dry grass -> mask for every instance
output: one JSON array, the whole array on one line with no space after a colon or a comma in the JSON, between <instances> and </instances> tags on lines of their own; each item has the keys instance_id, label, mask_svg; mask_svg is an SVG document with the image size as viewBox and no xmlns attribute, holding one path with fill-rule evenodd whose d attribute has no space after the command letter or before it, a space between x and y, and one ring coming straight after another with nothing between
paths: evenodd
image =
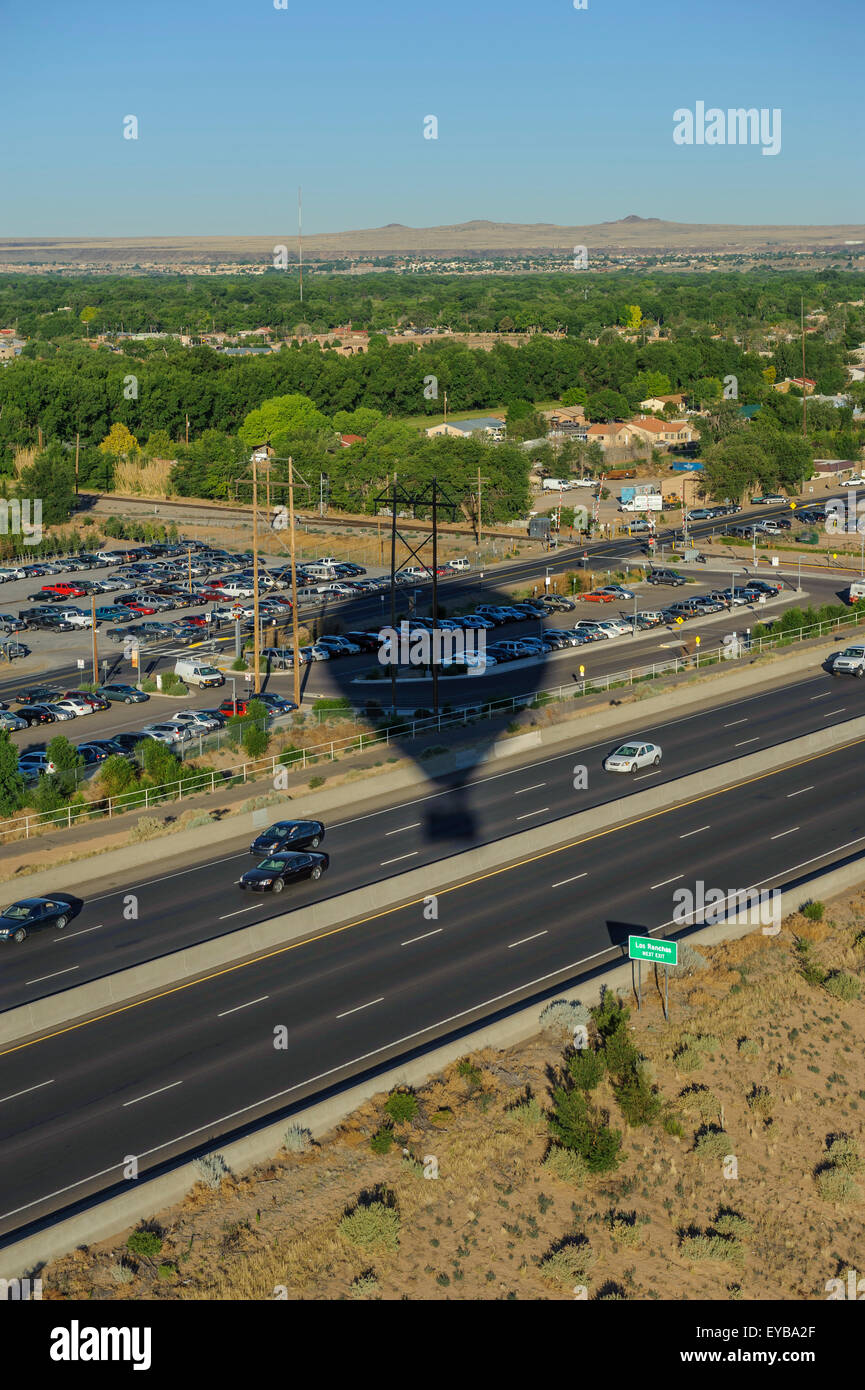
<instances>
[{"instance_id":1,"label":"dry grass","mask_svg":"<svg viewBox=\"0 0 865 1390\"><path fill-rule=\"evenodd\" d=\"M171 460L157 459L140 462L125 460L118 461L115 468L113 491L124 495L159 496L172 496L169 486L169 480L172 464Z\"/></svg>"}]
</instances>

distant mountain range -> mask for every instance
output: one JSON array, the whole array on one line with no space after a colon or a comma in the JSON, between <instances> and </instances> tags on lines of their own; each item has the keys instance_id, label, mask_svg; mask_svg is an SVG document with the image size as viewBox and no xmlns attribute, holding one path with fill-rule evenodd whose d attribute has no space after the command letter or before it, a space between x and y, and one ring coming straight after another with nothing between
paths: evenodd
<instances>
[{"instance_id":1,"label":"distant mountain range","mask_svg":"<svg viewBox=\"0 0 865 1390\"><path fill-rule=\"evenodd\" d=\"M395 222L379 228L304 236L304 258L312 261L365 260L377 257L407 257L445 260L553 253L572 254L576 245L602 252L756 254L842 249L865 244L865 224L844 226L687 224L630 215L619 220L584 226L562 226L550 223L518 224L479 220L428 228L413 228ZM291 228L266 236L220 237L104 237L0 238L0 265L98 266L197 265L271 261L275 246L285 244L290 262L296 257L297 237Z\"/></svg>"}]
</instances>

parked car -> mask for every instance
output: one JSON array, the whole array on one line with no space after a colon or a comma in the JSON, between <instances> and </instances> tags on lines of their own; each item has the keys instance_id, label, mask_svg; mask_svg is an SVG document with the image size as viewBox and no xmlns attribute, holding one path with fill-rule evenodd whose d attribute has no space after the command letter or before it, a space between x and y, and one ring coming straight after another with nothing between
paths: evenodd
<instances>
[{"instance_id":1,"label":"parked car","mask_svg":"<svg viewBox=\"0 0 865 1390\"><path fill-rule=\"evenodd\" d=\"M186 726L192 734L200 734L210 732L220 727L219 722L214 716L204 711L197 710L180 710L170 717L170 723Z\"/></svg>"},{"instance_id":2,"label":"parked car","mask_svg":"<svg viewBox=\"0 0 865 1390\"><path fill-rule=\"evenodd\" d=\"M97 694L109 702L121 702L127 704L139 703L148 701L151 697L146 692L139 690L134 686L122 683L110 683L97 686Z\"/></svg>"},{"instance_id":3,"label":"parked car","mask_svg":"<svg viewBox=\"0 0 865 1390\"><path fill-rule=\"evenodd\" d=\"M111 755L108 751L97 744L89 743L77 745L77 752L83 758L85 767L92 767L106 760Z\"/></svg>"},{"instance_id":4,"label":"parked car","mask_svg":"<svg viewBox=\"0 0 865 1390\"><path fill-rule=\"evenodd\" d=\"M661 761L662 751L658 744L639 741L633 741L620 746L604 760L604 771L636 773L642 767L658 767Z\"/></svg>"},{"instance_id":5,"label":"parked car","mask_svg":"<svg viewBox=\"0 0 865 1390\"><path fill-rule=\"evenodd\" d=\"M256 867L244 873L238 881L238 886L245 890L281 893L287 883L305 878L319 879L329 866L329 857L326 853L309 851L284 852L270 856Z\"/></svg>"},{"instance_id":6,"label":"parked car","mask_svg":"<svg viewBox=\"0 0 865 1390\"><path fill-rule=\"evenodd\" d=\"M650 571L646 578L648 583L674 586L674 587L683 585L688 582L686 578L674 570L663 568L658 568Z\"/></svg>"},{"instance_id":7,"label":"parked car","mask_svg":"<svg viewBox=\"0 0 865 1390\"><path fill-rule=\"evenodd\" d=\"M78 913L81 905L78 899L62 894L57 894L50 897L30 897L10 904L0 910L0 942L22 944L32 932L41 928L52 926L57 930L63 930Z\"/></svg>"},{"instance_id":8,"label":"parked car","mask_svg":"<svg viewBox=\"0 0 865 1390\"><path fill-rule=\"evenodd\" d=\"M4 729L11 732L24 729L28 727L27 721L22 718L17 714L7 709L0 710L0 729Z\"/></svg>"},{"instance_id":9,"label":"parked car","mask_svg":"<svg viewBox=\"0 0 865 1390\"><path fill-rule=\"evenodd\" d=\"M23 704L15 713L29 725L48 724L56 722L56 717L49 705L44 703Z\"/></svg>"},{"instance_id":10,"label":"parked car","mask_svg":"<svg viewBox=\"0 0 865 1390\"><path fill-rule=\"evenodd\" d=\"M170 746L186 742L191 738L190 732L182 726L166 722L149 724L141 730L141 734L145 737L151 738Z\"/></svg>"}]
</instances>

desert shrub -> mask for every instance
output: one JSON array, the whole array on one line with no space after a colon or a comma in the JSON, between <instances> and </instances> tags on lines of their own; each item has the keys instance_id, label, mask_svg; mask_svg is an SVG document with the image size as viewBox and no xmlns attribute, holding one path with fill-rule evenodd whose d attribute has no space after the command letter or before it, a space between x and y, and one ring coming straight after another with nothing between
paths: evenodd
<instances>
[{"instance_id":1,"label":"desert shrub","mask_svg":"<svg viewBox=\"0 0 865 1390\"><path fill-rule=\"evenodd\" d=\"M214 1190L219 1188L224 1178L230 1174L230 1170L221 1153L214 1153L203 1156L195 1161L195 1167L199 1174L201 1180L209 1187Z\"/></svg>"},{"instance_id":2,"label":"desert shrub","mask_svg":"<svg viewBox=\"0 0 865 1390\"><path fill-rule=\"evenodd\" d=\"M430 1124L439 1129L447 1128L454 1118L454 1112L448 1107L444 1107L434 1112L429 1118Z\"/></svg>"},{"instance_id":3,"label":"desert shrub","mask_svg":"<svg viewBox=\"0 0 865 1390\"><path fill-rule=\"evenodd\" d=\"M129 840L136 842L148 840L160 834L165 828L164 822L155 816L142 816L129 833Z\"/></svg>"},{"instance_id":4,"label":"desert shrub","mask_svg":"<svg viewBox=\"0 0 865 1390\"><path fill-rule=\"evenodd\" d=\"M109 1271L110 1277L115 1284L124 1285L131 1283L135 1277L135 1271L130 1264L121 1259L121 1260L112 1264Z\"/></svg>"},{"instance_id":5,"label":"desert shrub","mask_svg":"<svg viewBox=\"0 0 865 1390\"><path fill-rule=\"evenodd\" d=\"M388 1124L383 1126L373 1134L370 1140L370 1146L374 1153L381 1155L388 1153L393 1145L394 1139L392 1127Z\"/></svg>"},{"instance_id":6,"label":"desert shrub","mask_svg":"<svg viewBox=\"0 0 865 1390\"><path fill-rule=\"evenodd\" d=\"M555 1282L563 1284L586 1283L591 1269L597 1257L586 1237L568 1238L541 1259L538 1268L543 1277Z\"/></svg>"},{"instance_id":7,"label":"desert shrub","mask_svg":"<svg viewBox=\"0 0 865 1390\"><path fill-rule=\"evenodd\" d=\"M772 1095L767 1087L754 1085L751 1092L746 1099L747 1107L764 1122L768 1124L771 1119L774 1106Z\"/></svg>"},{"instance_id":8,"label":"desert shrub","mask_svg":"<svg viewBox=\"0 0 865 1390\"><path fill-rule=\"evenodd\" d=\"M370 1270L358 1275L352 1282L349 1288L349 1296L353 1299L361 1299L371 1296L377 1292L379 1285L378 1280L374 1272Z\"/></svg>"},{"instance_id":9,"label":"desert shrub","mask_svg":"<svg viewBox=\"0 0 865 1390\"><path fill-rule=\"evenodd\" d=\"M697 1135L695 1140L694 1151L700 1159L713 1160L721 1159L729 1153L731 1141L729 1135L726 1131L713 1127L708 1127Z\"/></svg>"},{"instance_id":10,"label":"desert shrub","mask_svg":"<svg viewBox=\"0 0 865 1390\"><path fill-rule=\"evenodd\" d=\"M605 1062L603 1053L587 1049L575 1051L568 1059L567 1068L571 1078L578 1089L584 1092L588 1092L594 1090L603 1078L605 1071Z\"/></svg>"},{"instance_id":11,"label":"desert shrub","mask_svg":"<svg viewBox=\"0 0 865 1390\"><path fill-rule=\"evenodd\" d=\"M311 1132L298 1124L292 1124L286 1130L283 1137L283 1148L289 1152L306 1152L311 1148L313 1140Z\"/></svg>"},{"instance_id":12,"label":"desert shrub","mask_svg":"<svg viewBox=\"0 0 865 1390\"><path fill-rule=\"evenodd\" d=\"M684 1236L680 1239L679 1251L683 1258L691 1262L707 1260L720 1261L741 1261L744 1257L744 1248L739 1240L719 1234L704 1234Z\"/></svg>"},{"instance_id":13,"label":"desert shrub","mask_svg":"<svg viewBox=\"0 0 865 1390\"><path fill-rule=\"evenodd\" d=\"M678 946L678 961L676 965L667 967L671 974L677 977L686 977L708 967L708 960L686 941L679 941Z\"/></svg>"},{"instance_id":14,"label":"desert shrub","mask_svg":"<svg viewBox=\"0 0 865 1390\"><path fill-rule=\"evenodd\" d=\"M166 1262L160 1264L157 1269L157 1276L159 1280L167 1282L173 1281L177 1276L177 1267L172 1263Z\"/></svg>"},{"instance_id":15,"label":"desert shrub","mask_svg":"<svg viewBox=\"0 0 865 1390\"><path fill-rule=\"evenodd\" d=\"M393 1090L385 1103L384 1109L395 1124L412 1123L418 1111L418 1102L416 1098L411 1092L403 1090Z\"/></svg>"},{"instance_id":16,"label":"desert shrub","mask_svg":"<svg viewBox=\"0 0 865 1390\"><path fill-rule=\"evenodd\" d=\"M482 1075L480 1070L475 1065L469 1057L460 1059L457 1065L457 1072L459 1076L477 1086L481 1084L482 1080Z\"/></svg>"},{"instance_id":17,"label":"desert shrub","mask_svg":"<svg viewBox=\"0 0 865 1390\"><path fill-rule=\"evenodd\" d=\"M859 997L860 991L860 983L857 977L844 970L837 970L830 973L824 982L825 989L834 997L839 999L843 1002L850 1002Z\"/></svg>"},{"instance_id":18,"label":"desert shrub","mask_svg":"<svg viewBox=\"0 0 865 1390\"><path fill-rule=\"evenodd\" d=\"M759 1055L760 1049L758 1044L753 1039L743 1038L738 1042L738 1051L741 1055L748 1056L755 1056Z\"/></svg>"},{"instance_id":19,"label":"desert shrub","mask_svg":"<svg viewBox=\"0 0 865 1390\"><path fill-rule=\"evenodd\" d=\"M855 1140L846 1134L832 1140L829 1146L828 1155L830 1164L852 1174L860 1172L865 1168L865 1162L862 1158Z\"/></svg>"},{"instance_id":20,"label":"desert shrub","mask_svg":"<svg viewBox=\"0 0 865 1390\"><path fill-rule=\"evenodd\" d=\"M675 1113L668 1113L663 1117L662 1126L665 1132L669 1134L680 1138L684 1136L685 1130L681 1120Z\"/></svg>"},{"instance_id":21,"label":"desert shrub","mask_svg":"<svg viewBox=\"0 0 865 1390\"><path fill-rule=\"evenodd\" d=\"M701 1052L689 1045L683 1045L674 1053L673 1060L677 1071L686 1074L700 1069L704 1062L704 1057Z\"/></svg>"},{"instance_id":22,"label":"desert shrub","mask_svg":"<svg viewBox=\"0 0 865 1390\"><path fill-rule=\"evenodd\" d=\"M527 1096L509 1109L508 1113L513 1116L522 1124L527 1127L532 1127L545 1122L545 1115L542 1107L535 1096Z\"/></svg>"},{"instance_id":23,"label":"desert shrub","mask_svg":"<svg viewBox=\"0 0 865 1390\"><path fill-rule=\"evenodd\" d=\"M862 1190L850 1174L839 1167L830 1167L818 1173L816 1179L818 1191L821 1198L836 1205L848 1205L862 1200L863 1194Z\"/></svg>"},{"instance_id":24,"label":"desert shrub","mask_svg":"<svg viewBox=\"0 0 865 1390\"><path fill-rule=\"evenodd\" d=\"M610 990L605 988L600 1004L594 1007L591 1012L599 1034L605 1042L616 1033L625 1028L630 1016L630 1011L621 999Z\"/></svg>"},{"instance_id":25,"label":"desert shrub","mask_svg":"<svg viewBox=\"0 0 865 1390\"><path fill-rule=\"evenodd\" d=\"M809 901L802 905L800 909L801 915L805 917L807 920L817 922L822 920L825 910L825 906L822 902L816 901Z\"/></svg>"},{"instance_id":26,"label":"desert shrub","mask_svg":"<svg viewBox=\"0 0 865 1390\"><path fill-rule=\"evenodd\" d=\"M753 1226L747 1219L735 1212L725 1210L720 1212L713 1222L712 1227L716 1233L741 1239L749 1237L753 1232Z\"/></svg>"},{"instance_id":27,"label":"desert shrub","mask_svg":"<svg viewBox=\"0 0 865 1390\"><path fill-rule=\"evenodd\" d=\"M585 1182L589 1174L588 1166L579 1154L575 1150L556 1145L552 1145L542 1165L546 1170L561 1181L572 1184L579 1185Z\"/></svg>"},{"instance_id":28,"label":"desert shrub","mask_svg":"<svg viewBox=\"0 0 865 1390\"><path fill-rule=\"evenodd\" d=\"M145 1258L153 1258L160 1253L163 1243L162 1237L155 1231L145 1228L138 1228L129 1235L126 1243L128 1251Z\"/></svg>"},{"instance_id":29,"label":"desert shrub","mask_svg":"<svg viewBox=\"0 0 865 1390\"><path fill-rule=\"evenodd\" d=\"M341 1235L352 1244L364 1248L378 1246L394 1251L399 1248L400 1218L396 1207L377 1198L359 1204L350 1212L346 1213L339 1222L338 1229Z\"/></svg>"},{"instance_id":30,"label":"desert shrub","mask_svg":"<svg viewBox=\"0 0 865 1390\"><path fill-rule=\"evenodd\" d=\"M318 776L313 776L309 781L308 785L311 790L315 790L324 785L325 778Z\"/></svg>"},{"instance_id":31,"label":"desert shrub","mask_svg":"<svg viewBox=\"0 0 865 1390\"><path fill-rule=\"evenodd\" d=\"M539 1021L543 1027L559 1028L572 1034L575 1027L588 1024L591 1017L590 1011L578 1001L561 999L550 1002L541 1012Z\"/></svg>"},{"instance_id":32,"label":"desert shrub","mask_svg":"<svg viewBox=\"0 0 865 1390\"><path fill-rule=\"evenodd\" d=\"M635 1045L626 1030L622 1028L614 1032L605 1038L603 1045L604 1058L610 1075L615 1078L619 1078L634 1070L639 1060L639 1054Z\"/></svg>"},{"instance_id":33,"label":"desert shrub","mask_svg":"<svg viewBox=\"0 0 865 1390\"><path fill-rule=\"evenodd\" d=\"M643 1228L637 1221L635 1213L627 1213L612 1211L608 1214L607 1222L611 1236L616 1243L634 1247L639 1246L642 1242L644 1233Z\"/></svg>"},{"instance_id":34,"label":"desert shrub","mask_svg":"<svg viewBox=\"0 0 865 1390\"><path fill-rule=\"evenodd\" d=\"M714 1035L708 1034L701 1034L695 1036L689 1040L692 1047L697 1050L708 1054L713 1055L721 1051L722 1045L721 1040Z\"/></svg>"},{"instance_id":35,"label":"desert shrub","mask_svg":"<svg viewBox=\"0 0 865 1390\"><path fill-rule=\"evenodd\" d=\"M682 1092L679 1098L680 1104L690 1112L695 1112L704 1124L718 1116L720 1111L720 1102L715 1094L705 1086L693 1085Z\"/></svg>"}]
</instances>

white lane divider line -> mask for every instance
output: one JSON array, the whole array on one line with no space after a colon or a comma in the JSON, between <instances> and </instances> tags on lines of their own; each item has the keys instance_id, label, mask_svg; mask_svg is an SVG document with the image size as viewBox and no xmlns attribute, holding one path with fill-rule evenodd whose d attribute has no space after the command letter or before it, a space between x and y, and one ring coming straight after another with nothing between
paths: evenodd
<instances>
[{"instance_id":1,"label":"white lane divider line","mask_svg":"<svg viewBox=\"0 0 865 1390\"><path fill-rule=\"evenodd\" d=\"M517 822L549 811L549 807L545 807L516 817Z\"/></svg>"},{"instance_id":2,"label":"white lane divider line","mask_svg":"<svg viewBox=\"0 0 865 1390\"><path fill-rule=\"evenodd\" d=\"M759 736L755 736L751 738L743 741L735 743L734 747L740 747L759 740Z\"/></svg>"},{"instance_id":3,"label":"white lane divider line","mask_svg":"<svg viewBox=\"0 0 865 1390\"><path fill-rule=\"evenodd\" d=\"M514 792L513 795L517 796L546 786L546 782L542 782L528 787L521 788Z\"/></svg>"},{"instance_id":4,"label":"white lane divider line","mask_svg":"<svg viewBox=\"0 0 865 1390\"><path fill-rule=\"evenodd\" d=\"M65 940L69 940L81 935L97 930L102 929L103 923L99 925L79 930L75 932L71 932L64 931L57 935L53 939L53 943L58 944Z\"/></svg>"},{"instance_id":5,"label":"white lane divider line","mask_svg":"<svg viewBox=\"0 0 865 1390\"><path fill-rule=\"evenodd\" d=\"M840 709L834 710L828 713L823 716L825 718L830 718L841 713L846 711L846 707L841 707Z\"/></svg>"},{"instance_id":6,"label":"white lane divider line","mask_svg":"<svg viewBox=\"0 0 865 1390\"><path fill-rule=\"evenodd\" d=\"M743 718L738 720L727 723L722 727L727 728L735 727L744 723L748 722L748 718Z\"/></svg>"},{"instance_id":7,"label":"white lane divider line","mask_svg":"<svg viewBox=\"0 0 865 1390\"><path fill-rule=\"evenodd\" d=\"M807 792L814 789L813 784L788 794L786 800L791 798Z\"/></svg>"},{"instance_id":8,"label":"white lane divider line","mask_svg":"<svg viewBox=\"0 0 865 1390\"><path fill-rule=\"evenodd\" d=\"M438 928L406 941L400 942L401 946L406 946L426 939L437 934L440 934L443 930L442 928Z\"/></svg>"},{"instance_id":9,"label":"white lane divider line","mask_svg":"<svg viewBox=\"0 0 865 1390\"><path fill-rule=\"evenodd\" d=\"M53 1079L37 1084L15 1093L0 1098L0 1104L10 1101L54 1083Z\"/></svg>"},{"instance_id":10,"label":"white lane divider line","mask_svg":"<svg viewBox=\"0 0 865 1390\"><path fill-rule=\"evenodd\" d=\"M337 1019L341 1019L357 1012L373 1006L383 1001L383 996L337 1015Z\"/></svg>"},{"instance_id":11,"label":"white lane divider line","mask_svg":"<svg viewBox=\"0 0 865 1390\"><path fill-rule=\"evenodd\" d=\"M42 982L66 973L70 973L80 967L74 966L40 977L24 981L26 985Z\"/></svg>"},{"instance_id":12,"label":"white lane divider line","mask_svg":"<svg viewBox=\"0 0 865 1390\"><path fill-rule=\"evenodd\" d=\"M587 871L572 877L556 882L551 885L553 887L563 886L579 880L587 876Z\"/></svg>"},{"instance_id":13,"label":"white lane divider line","mask_svg":"<svg viewBox=\"0 0 865 1390\"><path fill-rule=\"evenodd\" d=\"M415 857L419 852L418 850L381 862L380 866L384 867L389 865L411 857Z\"/></svg>"},{"instance_id":14,"label":"white lane divider line","mask_svg":"<svg viewBox=\"0 0 865 1390\"><path fill-rule=\"evenodd\" d=\"M509 944L508 949L512 949L517 946L528 943L545 935L548 933L546 929L531 936Z\"/></svg>"},{"instance_id":15,"label":"white lane divider line","mask_svg":"<svg viewBox=\"0 0 865 1390\"><path fill-rule=\"evenodd\" d=\"M827 691L809 698L809 702L826 698L828 698L835 692Z\"/></svg>"},{"instance_id":16,"label":"white lane divider line","mask_svg":"<svg viewBox=\"0 0 865 1390\"><path fill-rule=\"evenodd\" d=\"M263 904L259 903L255 903L249 907L233 912L224 915L218 918L218 920L225 920L238 915L242 915L257 908Z\"/></svg>"},{"instance_id":17,"label":"white lane divider line","mask_svg":"<svg viewBox=\"0 0 865 1390\"><path fill-rule=\"evenodd\" d=\"M267 1000L270 996L262 996L220 1013L216 1016L220 1018Z\"/></svg>"},{"instance_id":18,"label":"white lane divider line","mask_svg":"<svg viewBox=\"0 0 865 1390\"><path fill-rule=\"evenodd\" d=\"M386 832L386 837L399 834L412 829L417 828L421 825L421 822L417 822Z\"/></svg>"},{"instance_id":19,"label":"white lane divider line","mask_svg":"<svg viewBox=\"0 0 865 1390\"><path fill-rule=\"evenodd\" d=\"M771 839L773 841L784 837L792 833L796 833L799 829L799 827L794 827L778 834L772 836Z\"/></svg>"},{"instance_id":20,"label":"white lane divider line","mask_svg":"<svg viewBox=\"0 0 865 1390\"><path fill-rule=\"evenodd\" d=\"M684 877L684 873L680 873L664 881L651 885L650 890L651 891L670 884Z\"/></svg>"},{"instance_id":21,"label":"white lane divider line","mask_svg":"<svg viewBox=\"0 0 865 1390\"><path fill-rule=\"evenodd\" d=\"M688 832L686 832L678 837L681 839L686 838L702 832L711 828L710 825L706 825Z\"/></svg>"},{"instance_id":22,"label":"white lane divider line","mask_svg":"<svg viewBox=\"0 0 865 1390\"><path fill-rule=\"evenodd\" d=\"M182 1084L182 1081L177 1081L146 1094L124 1103L122 1108L126 1108L152 1097L165 1092L168 1090L173 1089Z\"/></svg>"}]
</instances>

